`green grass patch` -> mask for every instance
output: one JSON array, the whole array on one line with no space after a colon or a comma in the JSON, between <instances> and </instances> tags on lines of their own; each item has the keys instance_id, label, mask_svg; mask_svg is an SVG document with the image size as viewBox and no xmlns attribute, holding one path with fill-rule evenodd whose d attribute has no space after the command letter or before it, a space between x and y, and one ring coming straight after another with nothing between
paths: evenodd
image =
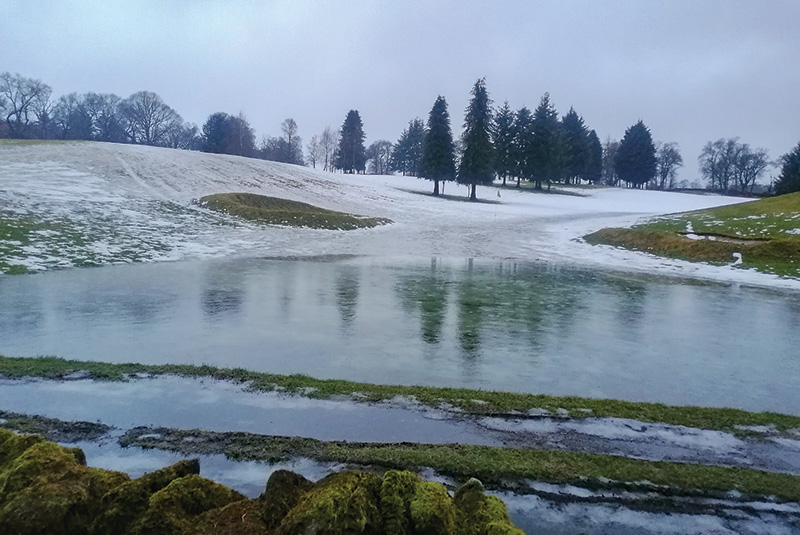
<instances>
[{"instance_id":1,"label":"green grass patch","mask_svg":"<svg viewBox=\"0 0 800 535\"><path fill-rule=\"evenodd\" d=\"M335 230L349 230L361 228L369 228L389 223L389 219L370 217L364 217L320 208L306 203L248 193L225 193L205 196L199 200L199 204L213 210L226 213L249 220L267 224Z\"/></svg>"},{"instance_id":2,"label":"green grass patch","mask_svg":"<svg viewBox=\"0 0 800 535\"><path fill-rule=\"evenodd\" d=\"M743 255L742 268L754 268L763 272L794 277L800 276L800 192L740 204L670 215L629 229L604 229L584 237L588 243L613 245L678 259L723 264L733 262L732 254L737 251ZM685 235L689 229L696 235L714 239L689 239Z\"/></svg>"},{"instance_id":3,"label":"green grass patch","mask_svg":"<svg viewBox=\"0 0 800 535\"><path fill-rule=\"evenodd\" d=\"M800 476L789 475L735 467L719 467L682 463L645 461L614 456L557 451L518 449L451 444L365 443L326 441L304 438L268 436L245 433L221 433L196 430L188 431L159 428L137 428L128 432L120 441L121 445L155 448L192 454L205 453L222 453L233 459L275 462L291 458L306 457L321 461L373 465L385 468L416 470L428 467L445 474L462 478L477 477L490 484L503 484L510 480L529 479L590 487L641 486L642 481L687 492L721 492L736 491L750 495L773 495L785 500L800 501Z\"/></svg>"},{"instance_id":4,"label":"green grass patch","mask_svg":"<svg viewBox=\"0 0 800 535\"><path fill-rule=\"evenodd\" d=\"M170 364L156 365L132 363L118 364L98 362L66 360L54 357L28 358L0 357L0 375L11 378L33 377L59 379L79 373L88 378L100 380L126 380L138 374L162 375L167 374L189 377L209 377L248 385L254 391L281 391L293 394L322 399L345 397L355 401L372 402L386 401L397 397L412 398L425 405L434 407L453 406L469 414L493 414L498 415L522 413L535 409L543 409L555 415L567 411L571 417L615 417L732 432L741 435L754 435L739 426L772 426L779 432L800 429L800 417L768 412L755 413L737 409L678 406L650 403L576 397L566 397L457 388L374 384L332 379L318 379L303 375L281 375L256 372L238 368L233 369L204 366Z\"/></svg>"}]
</instances>

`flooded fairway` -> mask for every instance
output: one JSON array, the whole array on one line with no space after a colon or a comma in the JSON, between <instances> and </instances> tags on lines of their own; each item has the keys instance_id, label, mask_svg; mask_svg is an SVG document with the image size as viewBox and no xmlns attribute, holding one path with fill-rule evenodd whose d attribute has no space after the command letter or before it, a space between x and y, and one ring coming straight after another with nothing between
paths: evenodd
<instances>
[{"instance_id":1,"label":"flooded fairway","mask_svg":"<svg viewBox=\"0 0 800 535\"><path fill-rule=\"evenodd\" d=\"M120 362L209 364L285 374L296 373L379 383L439 385L660 402L679 405L725 406L799 414L796 384L800 376L800 298L795 294L585 270L568 266L510 261L428 260L420 261L354 257L307 260L245 259L112 266L0 278L0 353L9 356L51 355L74 359Z\"/></svg>"}]
</instances>

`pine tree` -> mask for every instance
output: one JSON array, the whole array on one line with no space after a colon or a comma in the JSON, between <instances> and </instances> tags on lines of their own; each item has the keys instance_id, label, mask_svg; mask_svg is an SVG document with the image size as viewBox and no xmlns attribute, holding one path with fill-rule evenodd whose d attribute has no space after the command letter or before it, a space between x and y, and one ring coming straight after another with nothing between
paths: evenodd
<instances>
[{"instance_id":1,"label":"pine tree","mask_svg":"<svg viewBox=\"0 0 800 535\"><path fill-rule=\"evenodd\" d=\"M531 178L536 182L536 189L542 189L542 183L546 181L549 185L552 181L560 179L564 165L564 147L562 139L562 128L556 110L551 104L549 98L549 93L545 93L533 114L533 131L531 153L533 174Z\"/></svg>"},{"instance_id":2,"label":"pine tree","mask_svg":"<svg viewBox=\"0 0 800 535\"><path fill-rule=\"evenodd\" d=\"M589 132L582 117L578 115L572 107L571 107L568 113L562 118L561 122L565 155L564 166L565 178L565 182L569 183L571 179L577 179L584 174L588 166L589 154Z\"/></svg>"},{"instance_id":3,"label":"pine tree","mask_svg":"<svg viewBox=\"0 0 800 535\"><path fill-rule=\"evenodd\" d=\"M493 180L494 169L494 150L491 139L492 116L491 103L485 85L485 78L477 80L471 92L472 98L466 110L464 128L462 139L464 148L457 179L459 183L467 185L470 189L470 200L476 200L476 185L481 184L491 184Z\"/></svg>"},{"instance_id":4,"label":"pine tree","mask_svg":"<svg viewBox=\"0 0 800 535\"><path fill-rule=\"evenodd\" d=\"M593 184L600 182L602 177L603 163L603 147L594 129L589 132L588 143L589 149L587 167L581 178Z\"/></svg>"},{"instance_id":5,"label":"pine tree","mask_svg":"<svg viewBox=\"0 0 800 535\"><path fill-rule=\"evenodd\" d=\"M780 174L776 184L776 193L782 194L800 191L800 142L790 153L783 156L781 160L782 165Z\"/></svg>"},{"instance_id":6,"label":"pine tree","mask_svg":"<svg viewBox=\"0 0 800 535\"><path fill-rule=\"evenodd\" d=\"M346 173L355 173L365 171L366 161L366 151L364 143L365 137L363 130L363 125L358 111L354 110L350 110L347 115L341 129L339 142L334 159L334 165Z\"/></svg>"},{"instance_id":7,"label":"pine tree","mask_svg":"<svg viewBox=\"0 0 800 535\"><path fill-rule=\"evenodd\" d=\"M455 176L454 149L447 104L443 96L438 96L430 112L428 122L426 135L424 139L420 169L420 175L434 182L433 195L439 195L439 181L453 180Z\"/></svg>"},{"instance_id":8,"label":"pine tree","mask_svg":"<svg viewBox=\"0 0 800 535\"><path fill-rule=\"evenodd\" d=\"M516 158L514 152L514 144L516 135L515 120L515 114L511 110L507 101L498 111L494 119L493 137L493 141L495 149L495 171L502 180L505 186L507 178L513 176L516 170Z\"/></svg>"},{"instance_id":9,"label":"pine tree","mask_svg":"<svg viewBox=\"0 0 800 535\"><path fill-rule=\"evenodd\" d=\"M656 176L656 150L649 130L640 119L636 124L627 129L624 136L619 145L614 161L614 165L616 173L620 179L636 187L642 187Z\"/></svg>"},{"instance_id":10,"label":"pine tree","mask_svg":"<svg viewBox=\"0 0 800 535\"><path fill-rule=\"evenodd\" d=\"M513 142L514 174L517 176L517 187L520 187L521 179L532 180L535 174L534 167L535 162L532 154L534 127L533 115L527 107L522 107L516 113L514 120L514 124L515 136Z\"/></svg>"},{"instance_id":11,"label":"pine tree","mask_svg":"<svg viewBox=\"0 0 800 535\"><path fill-rule=\"evenodd\" d=\"M424 123L421 119L416 118L409 122L408 128L403 130L400 137L393 147L392 156L393 165L395 169L401 171L403 175L418 176L419 174L423 143L426 135Z\"/></svg>"}]
</instances>

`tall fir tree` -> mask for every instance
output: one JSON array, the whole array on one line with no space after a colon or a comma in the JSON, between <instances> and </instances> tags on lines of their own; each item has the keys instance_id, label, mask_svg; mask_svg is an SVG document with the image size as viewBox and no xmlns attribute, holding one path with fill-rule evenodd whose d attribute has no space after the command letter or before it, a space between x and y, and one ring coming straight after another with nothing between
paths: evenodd
<instances>
[{"instance_id":1,"label":"tall fir tree","mask_svg":"<svg viewBox=\"0 0 800 535\"><path fill-rule=\"evenodd\" d=\"M492 184L494 172L494 149L491 138L492 120L491 102L485 84L485 79L481 78L475 83L471 92L472 98L466 110L465 116L464 131L462 135L463 153L457 179L459 183L467 185L470 190L469 200L476 201L476 188L478 184Z\"/></svg>"},{"instance_id":2,"label":"tall fir tree","mask_svg":"<svg viewBox=\"0 0 800 535\"><path fill-rule=\"evenodd\" d=\"M534 122L532 112L526 107L522 107L515 113L514 124L515 136L513 142L514 173L517 178L517 187L520 187L522 179L528 180L532 180L535 174L535 160L532 154L534 130Z\"/></svg>"},{"instance_id":3,"label":"tall fir tree","mask_svg":"<svg viewBox=\"0 0 800 535\"><path fill-rule=\"evenodd\" d=\"M561 120L565 157L564 164L565 182L568 183L573 179L577 181L585 172L588 166L589 154L589 132L582 117L571 107L569 111Z\"/></svg>"},{"instance_id":4,"label":"tall fir tree","mask_svg":"<svg viewBox=\"0 0 800 535\"><path fill-rule=\"evenodd\" d=\"M418 176L422 157L422 149L426 133L423 121L418 117L409 122L408 128L403 131L400 137L393 147L392 156L393 164L395 169L401 171L403 175Z\"/></svg>"},{"instance_id":5,"label":"tall fir tree","mask_svg":"<svg viewBox=\"0 0 800 535\"><path fill-rule=\"evenodd\" d=\"M514 152L514 144L516 136L515 115L506 100L503 105L497 112L494 118L493 131L493 140L495 151L495 171L498 177L502 179L504 185L506 185L507 178L514 176L516 169L516 160Z\"/></svg>"},{"instance_id":6,"label":"tall fir tree","mask_svg":"<svg viewBox=\"0 0 800 535\"><path fill-rule=\"evenodd\" d=\"M351 173L364 172L366 165L366 149L364 144L365 136L363 129L363 125L358 111L354 110L350 110L347 115L340 132L339 144L334 157L334 166L346 173Z\"/></svg>"},{"instance_id":7,"label":"tall fir tree","mask_svg":"<svg viewBox=\"0 0 800 535\"><path fill-rule=\"evenodd\" d=\"M776 183L776 193L781 194L790 193L800 191L800 142L790 153L783 156L780 161L781 165L781 172Z\"/></svg>"},{"instance_id":8,"label":"tall fir tree","mask_svg":"<svg viewBox=\"0 0 800 535\"><path fill-rule=\"evenodd\" d=\"M445 98L440 95L436 100L430 112L422 150L422 156L420 166L420 175L434 182L433 195L439 195L439 182L455 179L454 148L449 115Z\"/></svg>"},{"instance_id":9,"label":"tall fir tree","mask_svg":"<svg viewBox=\"0 0 800 535\"><path fill-rule=\"evenodd\" d=\"M533 174L531 178L535 181L537 189L542 189L542 182L548 182L548 188L551 182L560 178L564 165L564 148L561 124L556 111L550 102L549 93L545 93L533 114L533 136L531 142L531 153Z\"/></svg>"},{"instance_id":10,"label":"tall fir tree","mask_svg":"<svg viewBox=\"0 0 800 535\"><path fill-rule=\"evenodd\" d=\"M589 149L587 167L581 178L593 184L595 184L601 181L603 168L603 147L594 129L589 132L588 143Z\"/></svg>"},{"instance_id":11,"label":"tall fir tree","mask_svg":"<svg viewBox=\"0 0 800 535\"><path fill-rule=\"evenodd\" d=\"M649 130L640 119L636 124L628 128L618 147L614 160L615 171L619 179L635 187L642 187L655 177L657 163L656 150Z\"/></svg>"}]
</instances>

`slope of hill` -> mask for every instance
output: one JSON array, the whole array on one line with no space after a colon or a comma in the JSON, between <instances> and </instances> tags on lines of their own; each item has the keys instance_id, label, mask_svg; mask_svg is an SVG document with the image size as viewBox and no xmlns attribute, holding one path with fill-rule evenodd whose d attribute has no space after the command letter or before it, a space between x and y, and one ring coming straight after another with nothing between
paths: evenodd
<instances>
[{"instance_id":1,"label":"slope of hill","mask_svg":"<svg viewBox=\"0 0 800 535\"><path fill-rule=\"evenodd\" d=\"M466 189L449 183L445 186L447 198L430 196L431 183L409 177L334 174L308 168L240 157L140 146L84 142L13 143L0 141L0 272L11 273L75 266L130 262L165 261L237 255L254 256L306 256L336 254L357 254L408 257L510 258L578 263L618 269L747 282L787 285L783 281L752 273L653 258L610 248L593 248L575 238L604 227L630 225L647 216L739 203L742 199L610 188L588 190L589 196L549 195L490 187L478 188L479 203L458 202ZM207 195L232 192L254 193L307 203L329 210L390 219L394 224L347 232L271 226L247 222L197 206L191 201Z\"/></svg>"}]
</instances>

